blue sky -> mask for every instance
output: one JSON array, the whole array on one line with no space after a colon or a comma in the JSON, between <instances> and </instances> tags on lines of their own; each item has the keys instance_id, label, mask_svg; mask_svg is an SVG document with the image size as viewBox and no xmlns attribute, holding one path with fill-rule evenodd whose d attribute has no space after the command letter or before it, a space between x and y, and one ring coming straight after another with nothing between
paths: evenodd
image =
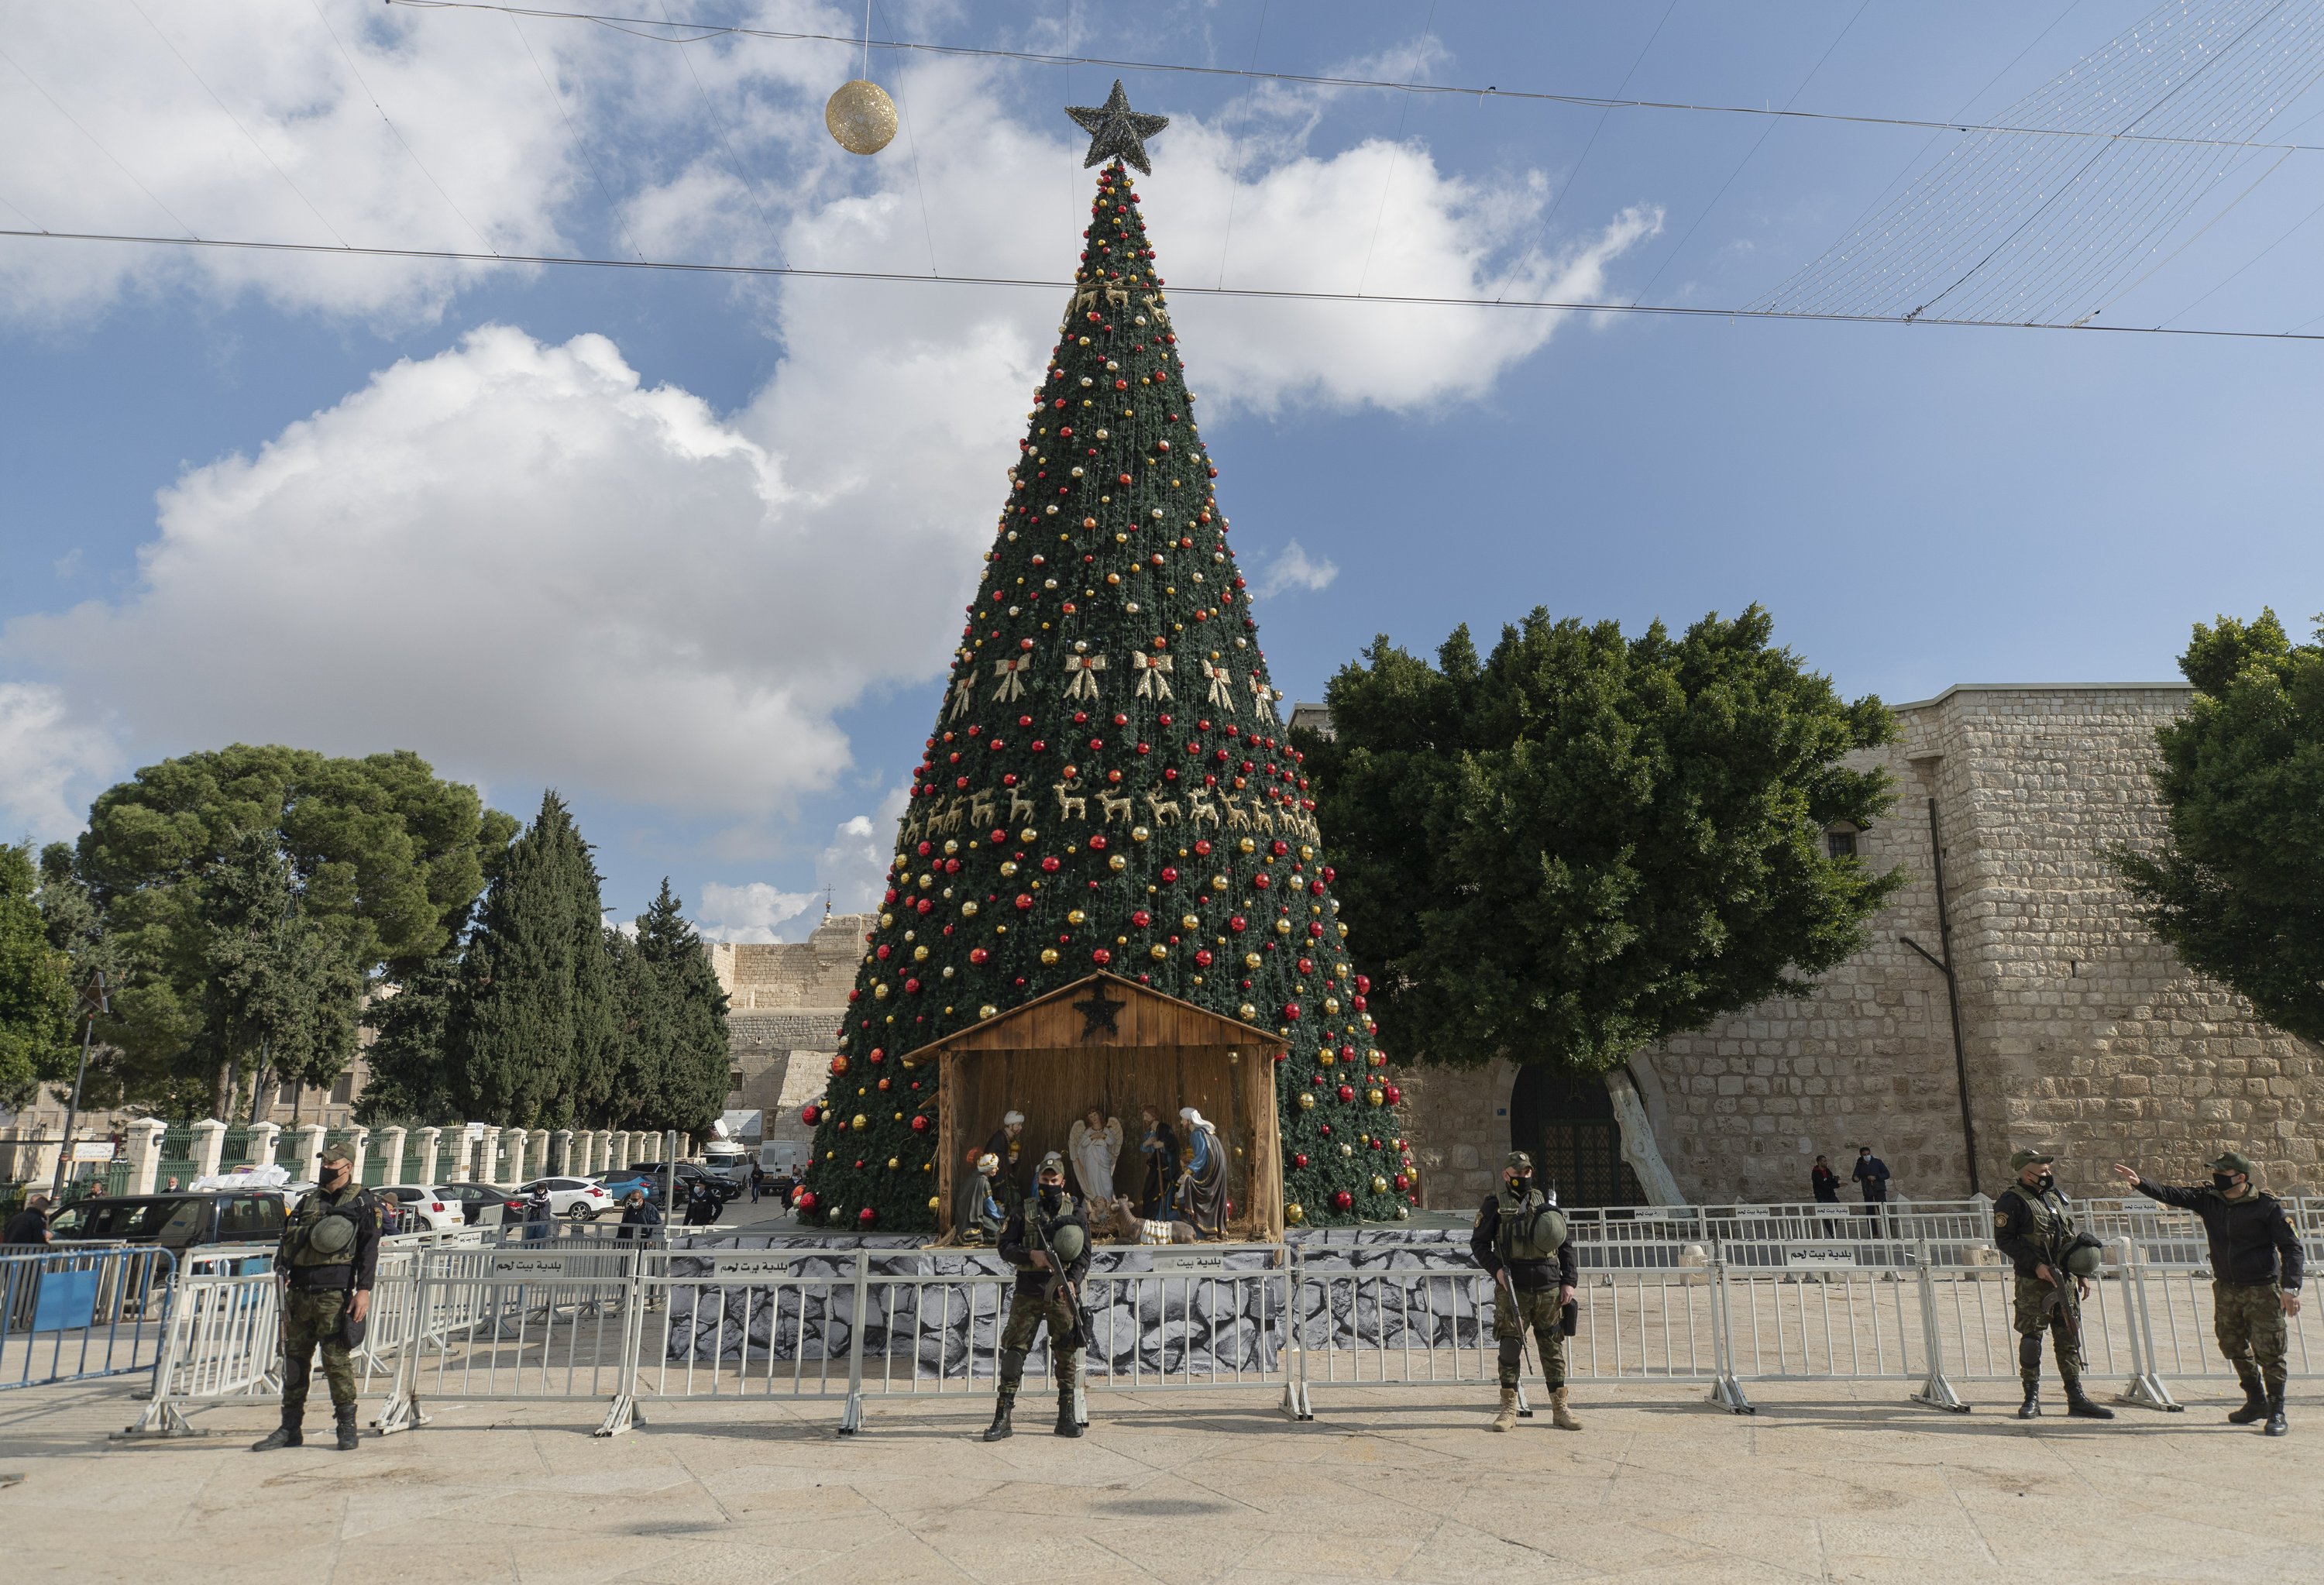
<instances>
[{"instance_id":1,"label":"blue sky","mask_svg":"<svg viewBox=\"0 0 2324 1585\"><path fill-rule=\"evenodd\" d=\"M404 265L0 239L0 816L40 838L69 835L94 792L142 762L240 738L355 751L409 746L519 814L556 785L600 847L610 906L633 914L666 872L714 931L798 935L826 883L847 907L876 872L1057 312L1056 294L928 284L757 284L634 272ZM1923 698L1956 681L2163 678L2193 622L2271 604L2295 623L2322 606L2317 344L1204 299L1186 294L1176 314L1277 681L1305 698L1377 632L1428 650L1462 621L1486 633L1532 608L1632 624L1766 604L1782 639L1849 692ZM1061 277L1070 267L1090 182L1061 105L1102 99L1113 71L872 52L871 75L899 92L909 130L876 159L844 155L822 133L821 100L861 62L839 46L730 38L678 48L570 21L286 0L167 8L14 6L0 92L0 225L349 242ZM1349 90L1124 70L1133 103L1173 116L1143 188L1166 278L1215 284L1743 305L1823 253L1894 183L1953 146L1909 129ZM1995 114L2151 14L2142 5L1644 4L879 5L874 35L1111 57L1943 119ZM2246 156L2135 261L2152 273L2103 318L2281 331L2317 317L2324 153ZM849 7L670 2L671 16L850 32ZM2324 143L2323 103L2288 53L2265 136Z\"/></svg>"}]
</instances>

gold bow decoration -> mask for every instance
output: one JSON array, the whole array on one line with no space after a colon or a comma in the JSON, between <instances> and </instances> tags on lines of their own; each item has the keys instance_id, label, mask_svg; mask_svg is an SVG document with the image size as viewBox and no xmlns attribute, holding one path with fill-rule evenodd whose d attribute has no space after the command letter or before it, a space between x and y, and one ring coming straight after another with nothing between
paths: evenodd
<instances>
[{"instance_id":1,"label":"gold bow decoration","mask_svg":"<svg viewBox=\"0 0 2324 1585\"><path fill-rule=\"evenodd\" d=\"M1150 655L1133 650L1131 656L1132 668L1139 674L1136 696L1167 700L1174 697L1167 676L1174 671L1174 658L1165 654Z\"/></svg>"},{"instance_id":2,"label":"gold bow decoration","mask_svg":"<svg viewBox=\"0 0 2324 1585\"><path fill-rule=\"evenodd\" d=\"M1071 654L1065 657L1065 668L1070 677L1066 697L1085 697L1094 702L1100 695L1095 674L1106 668L1106 661L1103 654Z\"/></svg>"},{"instance_id":3,"label":"gold bow decoration","mask_svg":"<svg viewBox=\"0 0 2324 1585\"><path fill-rule=\"evenodd\" d=\"M954 686L953 691L953 702L948 719L955 720L969 708L973 683L973 673L963 675Z\"/></svg>"},{"instance_id":4,"label":"gold bow decoration","mask_svg":"<svg viewBox=\"0 0 2324 1585\"><path fill-rule=\"evenodd\" d=\"M1230 669L1205 660L1203 664L1204 674L1209 684L1209 702L1232 714L1235 709L1231 682L1232 674Z\"/></svg>"},{"instance_id":5,"label":"gold bow decoration","mask_svg":"<svg viewBox=\"0 0 2324 1585\"><path fill-rule=\"evenodd\" d=\"M1021 697L1024 692L1021 674L1030 663L1030 657L998 659L994 664L994 676L1001 681L993 696L995 701L1005 702Z\"/></svg>"}]
</instances>

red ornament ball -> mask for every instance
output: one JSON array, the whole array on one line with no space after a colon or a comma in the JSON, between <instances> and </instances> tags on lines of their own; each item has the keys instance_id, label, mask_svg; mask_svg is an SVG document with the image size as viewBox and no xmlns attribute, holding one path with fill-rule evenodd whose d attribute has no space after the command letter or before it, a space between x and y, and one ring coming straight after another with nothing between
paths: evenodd
<instances>
[{"instance_id":1,"label":"red ornament ball","mask_svg":"<svg viewBox=\"0 0 2324 1585\"><path fill-rule=\"evenodd\" d=\"M814 1191L801 1188L793 1194L792 1204L796 1213L802 1215L813 1212L819 1203L819 1198Z\"/></svg>"},{"instance_id":2,"label":"red ornament ball","mask_svg":"<svg viewBox=\"0 0 2324 1585\"><path fill-rule=\"evenodd\" d=\"M803 1124L811 1127L817 1123L821 1116L821 1109L813 1102L802 1107L800 1117Z\"/></svg>"},{"instance_id":3,"label":"red ornament ball","mask_svg":"<svg viewBox=\"0 0 2324 1585\"><path fill-rule=\"evenodd\" d=\"M1111 949L1100 947L1093 950L1092 955L1093 962L1101 966L1110 963L1111 956Z\"/></svg>"},{"instance_id":4,"label":"red ornament ball","mask_svg":"<svg viewBox=\"0 0 2324 1585\"><path fill-rule=\"evenodd\" d=\"M1305 1168L1309 1166L1309 1157L1303 1152L1295 1154L1294 1160L1295 1167Z\"/></svg>"},{"instance_id":5,"label":"red ornament ball","mask_svg":"<svg viewBox=\"0 0 2324 1585\"><path fill-rule=\"evenodd\" d=\"M1351 1102L1355 1098L1356 1092L1352 1086L1344 1083L1338 1087L1337 1093L1339 1100L1343 1102Z\"/></svg>"},{"instance_id":6,"label":"red ornament ball","mask_svg":"<svg viewBox=\"0 0 2324 1585\"><path fill-rule=\"evenodd\" d=\"M830 1064L830 1071L835 1076L845 1074L849 1070L848 1058L844 1055L835 1055Z\"/></svg>"},{"instance_id":7,"label":"red ornament ball","mask_svg":"<svg viewBox=\"0 0 2324 1585\"><path fill-rule=\"evenodd\" d=\"M1334 1193L1333 1202L1335 1208L1343 1212L1351 1208L1353 1204L1353 1196L1349 1191L1342 1190Z\"/></svg>"},{"instance_id":8,"label":"red ornament ball","mask_svg":"<svg viewBox=\"0 0 2324 1585\"><path fill-rule=\"evenodd\" d=\"M1399 1087L1392 1083L1383 1086L1383 1095L1387 1104L1395 1105L1400 1101L1401 1094Z\"/></svg>"},{"instance_id":9,"label":"red ornament ball","mask_svg":"<svg viewBox=\"0 0 2324 1585\"><path fill-rule=\"evenodd\" d=\"M916 1133L927 1133L931 1126L929 1118L924 1112L914 1116L911 1122L912 1130Z\"/></svg>"},{"instance_id":10,"label":"red ornament ball","mask_svg":"<svg viewBox=\"0 0 2324 1585\"><path fill-rule=\"evenodd\" d=\"M858 1213L857 1220L861 1227L871 1228L877 1221L877 1212L875 1208L866 1205Z\"/></svg>"}]
</instances>

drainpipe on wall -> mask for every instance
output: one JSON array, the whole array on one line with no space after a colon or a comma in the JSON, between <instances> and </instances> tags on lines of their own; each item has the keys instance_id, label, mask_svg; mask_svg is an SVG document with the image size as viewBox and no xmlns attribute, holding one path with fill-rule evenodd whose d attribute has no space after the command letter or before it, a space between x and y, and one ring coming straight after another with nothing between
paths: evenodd
<instances>
[{"instance_id":1,"label":"drainpipe on wall","mask_svg":"<svg viewBox=\"0 0 2324 1585\"><path fill-rule=\"evenodd\" d=\"M1935 967L1944 977L1948 993L1960 1108L1968 1167L1969 1186L1972 1196L1981 1193L1976 1146L1970 1110L1969 1088L1957 975L1953 963L1941 834L1939 830L1937 801L1932 796L1927 801L1941 956L1932 954L1909 936L1899 935L1899 940Z\"/></svg>"}]
</instances>

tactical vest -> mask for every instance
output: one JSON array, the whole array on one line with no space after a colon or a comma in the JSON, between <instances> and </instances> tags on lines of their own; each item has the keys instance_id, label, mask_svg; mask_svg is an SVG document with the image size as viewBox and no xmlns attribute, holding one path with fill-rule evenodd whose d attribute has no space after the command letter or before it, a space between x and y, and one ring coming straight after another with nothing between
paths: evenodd
<instances>
[{"instance_id":1,"label":"tactical vest","mask_svg":"<svg viewBox=\"0 0 2324 1585\"><path fill-rule=\"evenodd\" d=\"M1567 1229L1564 1216L1537 1191L1528 1190L1521 1200L1515 1200L1505 1192L1499 1197L1497 1250L1504 1263L1514 1261L1534 1262L1554 1258L1565 1240Z\"/></svg>"},{"instance_id":2,"label":"tactical vest","mask_svg":"<svg viewBox=\"0 0 2324 1585\"><path fill-rule=\"evenodd\" d=\"M2047 1250L2058 1250L2073 1240L2075 1231L2072 1216L2063 1195L2053 1188L2046 1191L2029 1191L2020 1186L2019 1198L2025 1206L2029 1223L2028 1240Z\"/></svg>"},{"instance_id":3,"label":"tactical vest","mask_svg":"<svg viewBox=\"0 0 2324 1585\"><path fill-rule=\"evenodd\" d=\"M371 1203L367 1193L359 1190L335 1203L318 1188L302 1200L290 1224L290 1265L307 1273L321 1268L352 1267L361 1235L361 1217L369 1213ZM351 1222L349 1241L338 1250L327 1252L315 1248L314 1231L322 1221L335 1216Z\"/></svg>"}]
</instances>

